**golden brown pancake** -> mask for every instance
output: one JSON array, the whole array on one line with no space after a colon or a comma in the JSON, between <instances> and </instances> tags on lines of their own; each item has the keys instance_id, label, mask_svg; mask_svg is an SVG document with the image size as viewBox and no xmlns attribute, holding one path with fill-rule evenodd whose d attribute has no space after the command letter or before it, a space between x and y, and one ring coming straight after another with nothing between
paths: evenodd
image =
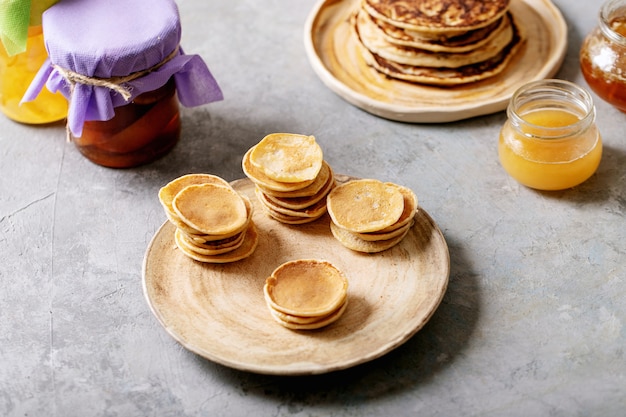
<instances>
[{"instance_id":1,"label":"golden brown pancake","mask_svg":"<svg viewBox=\"0 0 626 417\"><path fill-rule=\"evenodd\" d=\"M338 320L342 316L346 309L348 304L348 299L346 298L343 304L338 309L331 313L320 318L316 317L312 318L304 318L285 314L279 311L270 308L270 312L275 321L287 328L294 330L313 330L322 328L331 324Z\"/></svg>"},{"instance_id":2,"label":"golden brown pancake","mask_svg":"<svg viewBox=\"0 0 626 417\"><path fill-rule=\"evenodd\" d=\"M326 161L323 161L320 171L314 181L309 185L300 189L292 191L281 192L265 188L259 184L255 184L262 189L265 194L279 199L284 198L292 199L301 198L309 198L319 194L322 189L327 186L330 181L334 181L334 174L331 168Z\"/></svg>"},{"instance_id":3,"label":"golden brown pancake","mask_svg":"<svg viewBox=\"0 0 626 417\"><path fill-rule=\"evenodd\" d=\"M253 207L252 203L248 197L244 195L240 195L243 200L246 207L247 215L246 221L240 230L236 229L231 232L227 233L217 234L206 234L198 231L194 232L188 232L189 227L177 227L183 232L184 232L187 238L196 243L209 243L214 241L223 240L231 237L240 233L251 222L253 213Z\"/></svg>"},{"instance_id":4,"label":"golden brown pancake","mask_svg":"<svg viewBox=\"0 0 626 417\"><path fill-rule=\"evenodd\" d=\"M325 214L325 211L321 213L318 217L313 217L293 216L282 213L275 210L261 201L261 206L264 211L272 218L282 223L293 225L299 225L309 223L314 221L321 217Z\"/></svg>"},{"instance_id":5,"label":"golden brown pancake","mask_svg":"<svg viewBox=\"0 0 626 417\"><path fill-rule=\"evenodd\" d=\"M199 253L195 250L191 250L180 241L179 235L175 233L175 242L178 248L187 256L199 262L212 263L228 263L242 260L252 255L257 247L259 238L257 228L253 221L251 222L245 232L243 244L234 250L222 254L214 255L207 255Z\"/></svg>"},{"instance_id":6,"label":"golden brown pancake","mask_svg":"<svg viewBox=\"0 0 626 417\"><path fill-rule=\"evenodd\" d=\"M386 183L373 179L360 179L350 181L335 187L327 197L327 208L333 222L341 228L354 232L374 232L392 225L398 221L404 210L404 196L394 183Z\"/></svg>"},{"instance_id":7,"label":"golden brown pancake","mask_svg":"<svg viewBox=\"0 0 626 417\"><path fill-rule=\"evenodd\" d=\"M206 183L211 183L230 187L230 184L225 180L218 176L210 174L188 174L179 177L171 181L159 190L158 197L165 210L175 214L172 204L173 199L181 190L190 185L194 185Z\"/></svg>"},{"instance_id":8,"label":"golden brown pancake","mask_svg":"<svg viewBox=\"0 0 626 417\"><path fill-rule=\"evenodd\" d=\"M404 207L401 215L397 222L387 227L380 230L376 231L376 233L387 233L395 230L399 228L403 227L413 220L417 210L418 206L418 200L416 195L410 188L399 185L396 185L403 196Z\"/></svg>"},{"instance_id":9,"label":"golden brown pancake","mask_svg":"<svg viewBox=\"0 0 626 417\"><path fill-rule=\"evenodd\" d=\"M503 17L505 24L497 28L487 42L470 50L462 52L446 52L440 51L436 52L408 46L403 46L391 43L385 38L369 18L367 14L361 10L356 16L354 22L359 38L365 47L374 54L384 59L399 64L421 67L450 68L458 68L463 66L472 65L488 60L499 54L512 40L514 32L508 16Z\"/></svg>"},{"instance_id":10,"label":"golden brown pancake","mask_svg":"<svg viewBox=\"0 0 626 417\"><path fill-rule=\"evenodd\" d=\"M367 64L389 77L405 81L438 86L453 86L466 84L483 80L501 73L505 69L523 41L520 29L512 19L513 39L499 53L492 58L475 64L462 66L457 68L446 68L406 65L388 60L372 52L364 46L359 37L357 43Z\"/></svg>"},{"instance_id":11,"label":"golden brown pancake","mask_svg":"<svg viewBox=\"0 0 626 417\"><path fill-rule=\"evenodd\" d=\"M331 232L336 239L347 248L355 251L369 253L377 253L391 248L401 242L409 231L410 227L405 228L401 235L395 237L387 240L370 241L362 239L356 234L338 226L331 221L330 226Z\"/></svg>"},{"instance_id":12,"label":"golden brown pancake","mask_svg":"<svg viewBox=\"0 0 626 417\"><path fill-rule=\"evenodd\" d=\"M159 198L168 219L176 228L174 234L175 244L184 255L201 262L222 263L237 261L249 256L254 252L258 243L258 233L252 221L253 207L249 197L240 194L227 182L221 178L210 174L189 174L175 179L159 190Z\"/></svg>"},{"instance_id":13,"label":"golden brown pancake","mask_svg":"<svg viewBox=\"0 0 626 417\"><path fill-rule=\"evenodd\" d=\"M434 52L460 53L473 50L487 43L502 26L508 24L503 17L495 22L483 28L460 33L454 36L448 36L438 33L426 33L413 31L397 27L375 18L363 11L369 20L368 24L373 25L373 29L379 33L380 37L391 43L396 45L417 48Z\"/></svg>"},{"instance_id":14,"label":"golden brown pancake","mask_svg":"<svg viewBox=\"0 0 626 417\"><path fill-rule=\"evenodd\" d=\"M180 228L190 233L201 233L183 222L179 217L172 206L172 202L175 197L181 190L190 185L196 185L205 183L209 183L231 187L227 181L218 176L210 174L186 174L171 181L160 189L158 195L159 200L161 203L169 220L178 228Z\"/></svg>"},{"instance_id":15,"label":"golden brown pancake","mask_svg":"<svg viewBox=\"0 0 626 417\"><path fill-rule=\"evenodd\" d=\"M274 181L292 183L299 183L315 179L321 169L323 158L322 148L317 144L314 136L310 136L287 133L273 133L266 136L252 148L249 158L250 163Z\"/></svg>"},{"instance_id":16,"label":"golden brown pancake","mask_svg":"<svg viewBox=\"0 0 626 417\"><path fill-rule=\"evenodd\" d=\"M199 243L192 240L183 232L179 229L176 229L175 234L176 243L182 245L187 249L196 253L204 255L218 255L233 251L243 244L245 236L245 231L240 232L239 234L225 239L213 241L209 243Z\"/></svg>"},{"instance_id":17,"label":"golden brown pancake","mask_svg":"<svg viewBox=\"0 0 626 417\"><path fill-rule=\"evenodd\" d=\"M310 206L299 209L293 209L282 206L271 200L258 188L256 188L255 193L260 202L267 207L277 212L291 217L318 218L326 212L326 201L322 198Z\"/></svg>"},{"instance_id":18,"label":"golden brown pancake","mask_svg":"<svg viewBox=\"0 0 626 417\"><path fill-rule=\"evenodd\" d=\"M285 323L298 324L310 324L318 322L327 319L336 314L341 310L346 308L347 302L347 296L346 301L342 304L334 311L326 315L320 316L305 317L288 314L279 311L271 308L268 303L268 307L276 320L280 320L281 324Z\"/></svg>"},{"instance_id":19,"label":"golden brown pancake","mask_svg":"<svg viewBox=\"0 0 626 417\"><path fill-rule=\"evenodd\" d=\"M406 230L413 225L413 221L412 221L404 225L393 230L384 232L381 231L365 233L351 232L356 237L363 240L372 242L388 240L395 238L401 235L405 234Z\"/></svg>"},{"instance_id":20,"label":"golden brown pancake","mask_svg":"<svg viewBox=\"0 0 626 417\"><path fill-rule=\"evenodd\" d=\"M180 219L180 217L174 212L172 207L172 212L165 210L166 218L178 229L180 229L189 234L201 234L201 232L188 225Z\"/></svg>"},{"instance_id":21,"label":"golden brown pancake","mask_svg":"<svg viewBox=\"0 0 626 417\"><path fill-rule=\"evenodd\" d=\"M281 192L290 192L302 189L312 184L316 180L312 179L293 183L277 181L269 177L260 169L250 162L250 156L254 148L250 148L243 157L242 162L242 168L246 176L257 185L265 189Z\"/></svg>"},{"instance_id":22,"label":"golden brown pancake","mask_svg":"<svg viewBox=\"0 0 626 417\"><path fill-rule=\"evenodd\" d=\"M308 208L324 199L336 184L335 179L331 176L329 176L327 181L323 188L319 190L317 194L309 197L277 197L265 192L261 191L268 200L275 204L288 209L297 210L303 210Z\"/></svg>"},{"instance_id":23,"label":"golden brown pancake","mask_svg":"<svg viewBox=\"0 0 626 417\"><path fill-rule=\"evenodd\" d=\"M362 0L362 6L369 14L394 26L416 31L428 32L460 33L485 27L502 17L509 7L509 0Z\"/></svg>"},{"instance_id":24,"label":"golden brown pancake","mask_svg":"<svg viewBox=\"0 0 626 417\"><path fill-rule=\"evenodd\" d=\"M178 192L172 202L175 212L184 223L201 232L210 235L223 235L243 230L248 219L248 213L245 202L239 193L230 187L209 183L188 186Z\"/></svg>"},{"instance_id":25,"label":"golden brown pancake","mask_svg":"<svg viewBox=\"0 0 626 417\"><path fill-rule=\"evenodd\" d=\"M347 295L348 281L345 275L331 263L327 261L311 259L300 259L286 262L275 269L264 285L264 298L271 309L291 315L302 317L324 317L336 311L345 302Z\"/></svg>"}]
</instances>

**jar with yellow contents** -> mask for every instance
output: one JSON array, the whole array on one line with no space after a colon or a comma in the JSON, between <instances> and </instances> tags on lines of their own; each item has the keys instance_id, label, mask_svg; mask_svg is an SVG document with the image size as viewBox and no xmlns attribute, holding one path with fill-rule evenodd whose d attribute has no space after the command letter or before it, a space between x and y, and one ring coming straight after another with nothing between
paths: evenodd
<instances>
[{"instance_id":1,"label":"jar with yellow contents","mask_svg":"<svg viewBox=\"0 0 626 417\"><path fill-rule=\"evenodd\" d=\"M43 91L37 99L27 103L21 103L22 97L33 80L40 67L46 60L48 56L44 43L41 21L41 13L57 0L17 0L6 2L0 2L0 70L0 110L9 118L18 122L29 124L45 124L61 120L66 117L68 105L62 94Z\"/></svg>"},{"instance_id":2,"label":"jar with yellow contents","mask_svg":"<svg viewBox=\"0 0 626 417\"><path fill-rule=\"evenodd\" d=\"M518 89L511 98L507 111L508 119L503 126L500 133L498 151L501 164L507 173L523 185L540 190L561 190L573 187L582 183L588 179L597 171L602 155L602 142L595 120L595 109L591 95L584 89L573 83L562 80L543 80L527 84Z\"/></svg>"}]
</instances>

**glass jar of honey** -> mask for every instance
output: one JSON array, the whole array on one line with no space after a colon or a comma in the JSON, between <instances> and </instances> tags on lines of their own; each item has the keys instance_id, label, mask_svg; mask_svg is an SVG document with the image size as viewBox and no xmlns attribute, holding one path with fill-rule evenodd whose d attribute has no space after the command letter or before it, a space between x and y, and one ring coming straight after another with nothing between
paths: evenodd
<instances>
[{"instance_id":1,"label":"glass jar of honey","mask_svg":"<svg viewBox=\"0 0 626 417\"><path fill-rule=\"evenodd\" d=\"M54 94L46 90L34 101L27 103L20 103L24 94L41 66L46 60L48 56L44 43L41 22L41 13L56 0L37 0L29 1L18 0L9 2L0 2L0 110L9 118L20 123L33 124L43 124L55 122L64 119L67 113L67 100L59 93Z\"/></svg>"},{"instance_id":2,"label":"glass jar of honey","mask_svg":"<svg viewBox=\"0 0 626 417\"><path fill-rule=\"evenodd\" d=\"M592 176L599 165L602 153L602 141L595 122L595 109L591 95L586 90L571 82L562 80L541 80L524 85L513 94L507 109L507 119L500 132L498 151L500 162L505 171L523 185L540 190L560 190L570 188L580 184Z\"/></svg>"},{"instance_id":3,"label":"glass jar of honey","mask_svg":"<svg viewBox=\"0 0 626 417\"><path fill-rule=\"evenodd\" d=\"M77 1L68 0L57 3L45 12L42 19L46 45L50 57L48 62L42 66L23 99L30 100L37 96L45 84L51 91L60 91L69 100L68 121L68 137L85 157L96 164L116 168L132 167L151 162L169 152L179 140L181 129L179 103L187 107L200 105L223 99L221 90L204 62L198 55L186 55L180 46L181 30L177 6L174 0L103 0Z\"/></svg>"},{"instance_id":4,"label":"glass jar of honey","mask_svg":"<svg viewBox=\"0 0 626 417\"><path fill-rule=\"evenodd\" d=\"M581 45L580 54L581 71L590 88L601 98L620 110L626 112L626 0L611 0L604 3L600 10L597 27L588 34Z\"/></svg>"}]
</instances>

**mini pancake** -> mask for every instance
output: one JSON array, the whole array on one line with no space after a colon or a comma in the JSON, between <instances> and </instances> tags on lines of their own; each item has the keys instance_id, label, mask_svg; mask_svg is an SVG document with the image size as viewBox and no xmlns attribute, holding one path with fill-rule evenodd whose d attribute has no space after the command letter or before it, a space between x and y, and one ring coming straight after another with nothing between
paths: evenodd
<instances>
[{"instance_id":1,"label":"mini pancake","mask_svg":"<svg viewBox=\"0 0 626 417\"><path fill-rule=\"evenodd\" d=\"M407 229L413 226L413 222L410 222L398 228L391 231L383 232L381 231L365 233L352 232L354 236L366 241L372 241L370 242L389 240L397 237L406 233Z\"/></svg>"},{"instance_id":2,"label":"mini pancake","mask_svg":"<svg viewBox=\"0 0 626 417\"><path fill-rule=\"evenodd\" d=\"M266 136L256 145L251 149L250 158L250 163L274 181L292 183L314 180L321 169L323 158L322 148L317 144L314 136L285 133L274 133Z\"/></svg>"},{"instance_id":3,"label":"mini pancake","mask_svg":"<svg viewBox=\"0 0 626 417\"><path fill-rule=\"evenodd\" d=\"M159 190L158 197L166 212L176 215L176 214L172 206L172 202L175 197L181 190L190 185L194 185L206 183L210 183L231 187L227 181L218 176L210 174L187 174L173 180L164 186Z\"/></svg>"},{"instance_id":4,"label":"mini pancake","mask_svg":"<svg viewBox=\"0 0 626 417\"><path fill-rule=\"evenodd\" d=\"M330 225L331 232L333 235L341 244L350 249L358 252L371 253L376 253L384 251L391 248L401 242L409 231L410 227L406 228L403 234L391 239L387 240L369 241L359 238L356 233L354 233L342 228L331 222Z\"/></svg>"},{"instance_id":5,"label":"mini pancake","mask_svg":"<svg viewBox=\"0 0 626 417\"><path fill-rule=\"evenodd\" d=\"M253 149L254 148L250 148L243 157L242 162L242 168L245 175L253 182L257 185L265 189L281 192L290 192L302 189L310 185L314 182L314 179L304 181L295 183L290 183L277 181L267 176L263 171L252 164L250 160L250 155Z\"/></svg>"},{"instance_id":6,"label":"mini pancake","mask_svg":"<svg viewBox=\"0 0 626 417\"><path fill-rule=\"evenodd\" d=\"M348 303L347 300L334 312L324 317L305 323L298 322L296 321L284 320L285 315L277 311L270 308L270 312L275 321L287 328L294 330L315 330L330 325L339 319L345 311ZM293 315L288 317L294 317Z\"/></svg>"},{"instance_id":7,"label":"mini pancake","mask_svg":"<svg viewBox=\"0 0 626 417\"><path fill-rule=\"evenodd\" d=\"M300 259L284 263L275 269L271 275L266 280L264 287L264 296L269 308L291 315L303 317L316 317L325 316L337 310L345 301L347 296L348 280L342 272L329 262L315 259Z\"/></svg>"},{"instance_id":8,"label":"mini pancake","mask_svg":"<svg viewBox=\"0 0 626 417\"><path fill-rule=\"evenodd\" d=\"M317 218L324 214L327 210L326 200L321 199L312 205L299 210L291 209L283 207L271 200L258 188L254 189L258 199L267 207L276 212L289 216L294 217Z\"/></svg>"},{"instance_id":9,"label":"mini pancake","mask_svg":"<svg viewBox=\"0 0 626 417\"><path fill-rule=\"evenodd\" d=\"M176 229L175 234L176 243L185 247L189 250L202 255L218 255L233 251L243 244L245 236L245 231L240 233L240 234L227 239L211 242L211 244L202 244L196 243L189 239L180 229Z\"/></svg>"},{"instance_id":10,"label":"mini pancake","mask_svg":"<svg viewBox=\"0 0 626 417\"><path fill-rule=\"evenodd\" d=\"M282 223L293 225L299 225L309 223L314 221L323 216L325 212L320 214L319 217L311 217L291 216L278 212L274 210L270 207L266 205L261 202L262 209L272 218Z\"/></svg>"},{"instance_id":11,"label":"mini pancake","mask_svg":"<svg viewBox=\"0 0 626 417\"><path fill-rule=\"evenodd\" d=\"M326 161L322 161L322 166L315 180L309 185L303 188L297 190L284 192L277 191L265 188L258 184L255 184L260 187L266 195L278 198L303 198L315 196L332 180L334 180L334 175L331 168Z\"/></svg>"},{"instance_id":12,"label":"mini pancake","mask_svg":"<svg viewBox=\"0 0 626 417\"><path fill-rule=\"evenodd\" d=\"M473 65L490 59L499 54L502 49L513 40L513 29L507 16L505 16L507 24L499 27L492 34L489 41L479 47L463 52L434 52L413 47L396 45L389 42L376 31L376 27L367 16L366 12L360 11L354 20L355 29L364 46L374 54L384 59L400 64L421 67L448 68L457 68L469 65Z\"/></svg>"},{"instance_id":13,"label":"mini pancake","mask_svg":"<svg viewBox=\"0 0 626 417\"><path fill-rule=\"evenodd\" d=\"M510 1L506 0L362 0L362 6L369 14L394 26L421 32L436 33L460 33L484 27L497 20L508 10Z\"/></svg>"},{"instance_id":14,"label":"mini pancake","mask_svg":"<svg viewBox=\"0 0 626 417\"><path fill-rule=\"evenodd\" d=\"M396 185L403 196L404 206L403 212L397 222L392 225L375 232L378 233L386 233L391 232L397 229L405 226L413 220L415 216L418 206L418 200L416 195L410 188L399 185Z\"/></svg>"},{"instance_id":15,"label":"mini pancake","mask_svg":"<svg viewBox=\"0 0 626 417\"><path fill-rule=\"evenodd\" d=\"M218 252L223 253L222 251L233 250L241 246L245 237L245 230L236 235L220 240L211 241L204 243L200 243L196 242L191 239L181 231L179 230L182 239L189 244L190 249L192 249L200 253L209 255L218 254Z\"/></svg>"},{"instance_id":16,"label":"mini pancake","mask_svg":"<svg viewBox=\"0 0 626 417\"><path fill-rule=\"evenodd\" d=\"M327 208L333 222L338 226L353 232L374 232L392 225L398 221L404 210L404 198L398 187L392 183L386 183L373 179L361 179L350 181L335 187L327 197Z\"/></svg>"},{"instance_id":17,"label":"mini pancake","mask_svg":"<svg viewBox=\"0 0 626 417\"><path fill-rule=\"evenodd\" d=\"M320 316L305 317L292 315L281 312L276 310L272 308L268 305L269 310L276 320L279 320L280 322L294 324L307 324L305 325L316 323L329 318L337 314L340 310L344 310L347 304L347 296L345 301L334 311L326 315Z\"/></svg>"},{"instance_id":18,"label":"mini pancake","mask_svg":"<svg viewBox=\"0 0 626 417\"><path fill-rule=\"evenodd\" d=\"M189 234L201 234L201 232L191 227L183 222L180 218L175 212L171 213L165 209L166 216L171 223L178 229L180 229Z\"/></svg>"},{"instance_id":19,"label":"mini pancake","mask_svg":"<svg viewBox=\"0 0 626 417\"><path fill-rule=\"evenodd\" d=\"M298 210L304 210L323 200L336 184L333 177L329 176L327 181L323 188L319 190L317 194L309 197L276 197L270 194L263 193L266 199L279 206L287 209Z\"/></svg>"},{"instance_id":20,"label":"mini pancake","mask_svg":"<svg viewBox=\"0 0 626 417\"><path fill-rule=\"evenodd\" d=\"M186 187L177 194L173 200L172 206L182 221L194 229L209 235L223 235L243 230L247 221L248 215L245 203L241 196L233 188L215 184L207 183L206 184L192 185Z\"/></svg>"},{"instance_id":21,"label":"mini pancake","mask_svg":"<svg viewBox=\"0 0 626 417\"><path fill-rule=\"evenodd\" d=\"M211 263L228 263L242 260L252 255L257 247L259 238L257 228L253 221L251 222L245 232L243 244L234 250L218 255L204 255L188 249L185 245L181 243L175 233L175 241L177 246L184 254L190 258L200 262Z\"/></svg>"},{"instance_id":22,"label":"mini pancake","mask_svg":"<svg viewBox=\"0 0 626 417\"><path fill-rule=\"evenodd\" d=\"M313 222L323 216L325 212L319 215L319 217L311 217L291 216L279 212L266 205L261 202L261 206L268 216L282 223L294 225L309 223Z\"/></svg>"},{"instance_id":23,"label":"mini pancake","mask_svg":"<svg viewBox=\"0 0 626 417\"><path fill-rule=\"evenodd\" d=\"M198 231L194 232L189 232L188 229L190 229L188 226L184 227L179 227L189 240L198 243L209 243L215 241L223 240L229 238L233 236L241 233L248 225L252 220L253 211L253 207L252 203L248 197L244 195L240 194L240 196L243 200L246 207L247 216L246 221L241 229L235 230L231 232L217 235L213 234L206 234Z\"/></svg>"}]
</instances>

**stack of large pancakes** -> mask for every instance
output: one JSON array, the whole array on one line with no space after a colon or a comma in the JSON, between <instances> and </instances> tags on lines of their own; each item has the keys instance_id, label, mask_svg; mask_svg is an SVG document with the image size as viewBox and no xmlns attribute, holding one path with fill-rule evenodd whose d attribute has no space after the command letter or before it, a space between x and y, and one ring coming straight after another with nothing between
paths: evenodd
<instances>
[{"instance_id":1,"label":"stack of large pancakes","mask_svg":"<svg viewBox=\"0 0 626 417\"><path fill-rule=\"evenodd\" d=\"M496 75L503 71L521 43L522 35L509 9L509 0L362 0L360 6L352 16L352 26L363 56L367 63L378 71L390 77L416 83L443 86L461 85L485 79Z\"/></svg>"}]
</instances>

